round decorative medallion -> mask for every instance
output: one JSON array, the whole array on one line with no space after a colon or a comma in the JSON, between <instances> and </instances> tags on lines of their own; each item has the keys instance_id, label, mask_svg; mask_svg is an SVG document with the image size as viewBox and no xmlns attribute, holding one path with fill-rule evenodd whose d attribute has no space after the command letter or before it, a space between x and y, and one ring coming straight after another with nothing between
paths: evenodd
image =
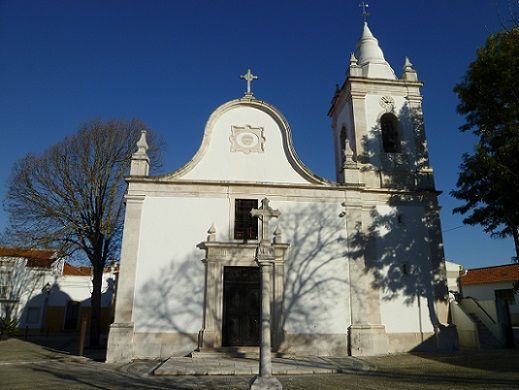
<instances>
[{"instance_id":1,"label":"round decorative medallion","mask_svg":"<svg viewBox=\"0 0 519 390\"><path fill-rule=\"evenodd\" d=\"M386 110L387 111L392 111L394 107L394 99L390 96L385 96L381 97L379 102L380 106Z\"/></svg>"},{"instance_id":2,"label":"round decorative medallion","mask_svg":"<svg viewBox=\"0 0 519 390\"><path fill-rule=\"evenodd\" d=\"M241 146L245 148L254 148L259 142L259 140L256 134L250 133L240 133L236 138L236 142Z\"/></svg>"},{"instance_id":3,"label":"round decorative medallion","mask_svg":"<svg viewBox=\"0 0 519 390\"><path fill-rule=\"evenodd\" d=\"M241 152L247 154L252 153L263 153L264 149L265 138L263 134L265 130L261 127L253 127L249 125L239 126L232 125L231 128L231 135L229 138L231 145L231 152Z\"/></svg>"}]
</instances>

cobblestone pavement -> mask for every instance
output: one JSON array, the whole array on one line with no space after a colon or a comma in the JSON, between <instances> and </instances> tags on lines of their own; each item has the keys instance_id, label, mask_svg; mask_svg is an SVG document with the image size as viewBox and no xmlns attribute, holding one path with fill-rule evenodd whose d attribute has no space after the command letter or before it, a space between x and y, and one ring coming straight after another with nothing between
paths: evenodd
<instances>
[{"instance_id":1,"label":"cobblestone pavement","mask_svg":"<svg viewBox=\"0 0 519 390\"><path fill-rule=\"evenodd\" d=\"M345 358L342 364L338 358L336 362L350 368L345 372L333 374L278 375L284 389L297 390L301 389L321 390L335 389L506 389L519 388L519 350L495 350L479 352L446 354L433 353L403 354L358 359L356 364L352 364L350 358ZM163 362L157 361L137 361L127 365L108 364L72 355L59 350L16 339L0 341L0 389L204 389L246 389L251 376L155 376L150 373Z\"/></svg>"}]
</instances>

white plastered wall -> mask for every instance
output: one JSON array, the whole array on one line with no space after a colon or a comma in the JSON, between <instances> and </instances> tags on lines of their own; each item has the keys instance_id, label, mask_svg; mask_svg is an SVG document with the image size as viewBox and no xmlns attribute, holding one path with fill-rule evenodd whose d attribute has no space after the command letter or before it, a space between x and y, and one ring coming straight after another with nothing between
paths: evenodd
<instances>
[{"instance_id":1,"label":"white plastered wall","mask_svg":"<svg viewBox=\"0 0 519 390\"><path fill-rule=\"evenodd\" d=\"M223 198L171 197L147 197L144 203L141 224L141 232L136 274L134 313L135 332L174 332L197 333L201 328L202 324L204 280L203 252L195 246L205 240L210 226L213 222L221 237L222 228L228 225L228 200Z\"/></svg>"},{"instance_id":2,"label":"white plastered wall","mask_svg":"<svg viewBox=\"0 0 519 390\"><path fill-rule=\"evenodd\" d=\"M376 207L376 216L373 222L378 234L377 245L377 260L379 264L375 269L378 275L375 279L380 287L380 301L381 319L388 333L402 333L433 332L432 318L436 316L434 306L434 293L431 278L430 251L427 240L427 232L421 220L424 212L422 206L395 206L382 205Z\"/></svg>"},{"instance_id":3,"label":"white plastered wall","mask_svg":"<svg viewBox=\"0 0 519 390\"><path fill-rule=\"evenodd\" d=\"M491 283L472 285L462 285L463 295L466 297L471 297L480 300L495 300L495 290L512 289L513 287L513 282L501 282L497 283ZM516 301L519 305L519 299L516 294Z\"/></svg>"},{"instance_id":4,"label":"white plastered wall","mask_svg":"<svg viewBox=\"0 0 519 390\"><path fill-rule=\"evenodd\" d=\"M205 254L195 246L206 239L206 231L213 222L217 232L217 240L232 241L229 235L235 196L199 197L147 197L144 203L136 278L134 320L136 332L165 332L196 333L202 328L204 269L201 260ZM278 224L283 233L283 240L291 243L285 273L285 331L297 334L346 334L347 327L350 322L348 272L347 262L344 256L344 239L343 220L338 217L340 210L340 202L303 201L293 201L271 196L271 207L281 211L280 220L271 222L271 233ZM242 196L237 197L255 198L255 196Z\"/></svg>"},{"instance_id":5,"label":"white plastered wall","mask_svg":"<svg viewBox=\"0 0 519 390\"><path fill-rule=\"evenodd\" d=\"M277 223L283 233L283 237L290 245L285 273L285 312L286 320L285 329L288 333L301 334L346 334L350 322L348 262L345 256L345 238L344 221L338 217L341 210L339 203L273 201L271 205L281 211L281 216Z\"/></svg>"}]
</instances>

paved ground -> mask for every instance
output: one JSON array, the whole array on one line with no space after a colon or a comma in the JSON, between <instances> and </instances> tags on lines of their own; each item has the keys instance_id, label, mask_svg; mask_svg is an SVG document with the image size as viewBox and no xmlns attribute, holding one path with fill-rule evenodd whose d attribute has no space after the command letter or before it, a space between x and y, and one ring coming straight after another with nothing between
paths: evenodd
<instances>
[{"instance_id":1,"label":"paved ground","mask_svg":"<svg viewBox=\"0 0 519 390\"><path fill-rule=\"evenodd\" d=\"M448 354L400 354L381 357L332 359L323 361L346 369L342 373L330 374L278 375L285 389L297 390L302 389L322 390L341 389L504 389L519 388L519 350L497 350L483 352ZM251 375L237 376L157 376L150 374L164 363L159 361L138 361L128 365L113 365L75 356L59 348L53 348L50 342L37 344L16 339L0 341L0 389L204 389L246 389ZM100 357L103 351L86 351L93 357ZM59 341L53 345L59 347Z\"/></svg>"},{"instance_id":2,"label":"paved ground","mask_svg":"<svg viewBox=\"0 0 519 390\"><path fill-rule=\"evenodd\" d=\"M256 353L256 357L251 357L233 358L222 355L209 358L172 357L164 362L154 369L153 374L157 376L186 375L196 376L205 375L245 375L250 377L258 373L258 358ZM313 356L307 356L305 357L276 357L272 358L272 373L275 375L295 375L324 374L369 371L374 367L359 359L350 357L344 358L321 357Z\"/></svg>"}]
</instances>

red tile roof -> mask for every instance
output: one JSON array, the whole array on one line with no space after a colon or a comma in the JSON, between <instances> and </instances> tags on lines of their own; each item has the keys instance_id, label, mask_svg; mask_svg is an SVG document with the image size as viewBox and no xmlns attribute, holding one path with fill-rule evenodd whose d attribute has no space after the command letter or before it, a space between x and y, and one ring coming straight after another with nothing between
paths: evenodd
<instances>
[{"instance_id":1,"label":"red tile roof","mask_svg":"<svg viewBox=\"0 0 519 390\"><path fill-rule=\"evenodd\" d=\"M27 267L36 268L49 268L56 259L55 252L54 250L42 249L30 249L14 248L0 247L0 257L10 257L27 258Z\"/></svg>"},{"instance_id":2,"label":"red tile roof","mask_svg":"<svg viewBox=\"0 0 519 390\"><path fill-rule=\"evenodd\" d=\"M513 264L509 265L504 265L500 266L469 269L460 278L462 286L467 285L482 284L500 282L508 282L519 281L519 264Z\"/></svg>"},{"instance_id":3,"label":"red tile roof","mask_svg":"<svg viewBox=\"0 0 519 390\"><path fill-rule=\"evenodd\" d=\"M64 275L79 276L90 276L91 274L91 268L89 267L77 267L73 266L70 264L65 262L64 264L63 273Z\"/></svg>"}]
</instances>

